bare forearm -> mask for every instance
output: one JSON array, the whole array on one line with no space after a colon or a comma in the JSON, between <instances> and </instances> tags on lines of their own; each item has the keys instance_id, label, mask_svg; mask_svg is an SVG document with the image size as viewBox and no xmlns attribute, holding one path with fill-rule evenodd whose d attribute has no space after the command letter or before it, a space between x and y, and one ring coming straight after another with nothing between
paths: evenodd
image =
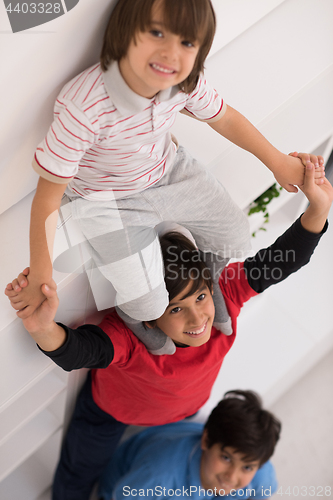
<instances>
[{"instance_id":1,"label":"bare forearm","mask_svg":"<svg viewBox=\"0 0 333 500\"><path fill-rule=\"evenodd\" d=\"M62 346L65 342L67 337L64 329L54 322L48 327L44 329L46 330L40 331L29 331L30 335L35 341L41 349L45 351L50 352L54 351Z\"/></svg>"},{"instance_id":2,"label":"bare forearm","mask_svg":"<svg viewBox=\"0 0 333 500\"><path fill-rule=\"evenodd\" d=\"M59 185L40 179L33 202L31 212L30 237L30 276L42 283L48 282L52 275L52 256L54 239L59 208L62 196L67 185Z\"/></svg>"},{"instance_id":3,"label":"bare forearm","mask_svg":"<svg viewBox=\"0 0 333 500\"><path fill-rule=\"evenodd\" d=\"M315 209L310 205L306 211L301 218L301 223L304 229L312 233L320 234L322 230L325 225L328 215L328 211L323 211L321 212Z\"/></svg>"},{"instance_id":4,"label":"bare forearm","mask_svg":"<svg viewBox=\"0 0 333 500\"><path fill-rule=\"evenodd\" d=\"M32 205L30 231L30 263L31 275L36 279L42 283L48 283L52 275L52 255L53 245L56 223L56 218L50 214L46 207L40 209L40 205L37 200L34 200Z\"/></svg>"},{"instance_id":5,"label":"bare forearm","mask_svg":"<svg viewBox=\"0 0 333 500\"><path fill-rule=\"evenodd\" d=\"M280 162L283 155L241 114L236 110L229 106L223 118L219 121L211 124L212 128L236 145L253 154L265 164L272 172Z\"/></svg>"}]
</instances>

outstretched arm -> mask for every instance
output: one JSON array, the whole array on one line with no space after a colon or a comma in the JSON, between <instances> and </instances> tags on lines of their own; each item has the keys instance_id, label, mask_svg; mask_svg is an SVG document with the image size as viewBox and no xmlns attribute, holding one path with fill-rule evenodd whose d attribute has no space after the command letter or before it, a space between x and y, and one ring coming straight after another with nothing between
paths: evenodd
<instances>
[{"instance_id":1,"label":"outstretched arm","mask_svg":"<svg viewBox=\"0 0 333 500\"><path fill-rule=\"evenodd\" d=\"M44 298L42 304L29 316L25 317L24 311L17 311L17 316L22 318L24 326L31 336L42 349L46 351L52 351L57 349L63 345L66 339L66 331L54 322L54 318L58 308L59 302L57 295L55 282L52 279L49 285L43 284L41 288ZM16 293L15 288L19 287L19 283L26 284L29 276L29 268L26 268L12 283L7 285L5 293L10 299Z\"/></svg>"},{"instance_id":2,"label":"outstretched arm","mask_svg":"<svg viewBox=\"0 0 333 500\"><path fill-rule=\"evenodd\" d=\"M254 257L246 259L244 266L249 284L256 292L260 293L270 286L283 280L309 262L310 258L322 235L327 230L327 218L333 199L333 188L329 182L325 177L323 184L316 184L314 178L314 167L309 163L305 171L304 185L300 188L307 197L309 201L309 205L304 214L281 236L269 247L261 250Z\"/></svg>"},{"instance_id":3,"label":"outstretched arm","mask_svg":"<svg viewBox=\"0 0 333 500\"><path fill-rule=\"evenodd\" d=\"M220 134L238 146L248 151L253 154L271 170L280 185L290 192L297 192L295 185L300 186L303 184L304 174L304 168L300 159L282 153L270 144L260 132L242 115L232 107L228 106L227 110L220 120L209 124L211 127ZM324 175L324 162L322 157L318 157L318 161L315 162L315 177L320 184ZM303 158L305 164L307 159Z\"/></svg>"},{"instance_id":4,"label":"outstretched arm","mask_svg":"<svg viewBox=\"0 0 333 500\"><path fill-rule=\"evenodd\" d=\"M304 229L312 233L320 233L323 229L331 207L333 199L333 188L327 178L323 178L322 184L318 185L314 182L314 174L312 165L308 163L305 173L304 185L299 187L309 200L309 205L305 212L301 218L301 223Z\"/></svg>"},{"instance_id":5,"label":"outstretched arm","mask_svg":"<svg viewBox=\"0 0 333 500\"><path fill-rule=\"evenodd\" d=\"M22 319L31 315L36 308L42 303L45 298L41 284L50 282L52 277L52 258L53 244L56 226L61 199L67 184L57 184L44 179L40 177L31 210L30 235L30 273L28 278L24 279L21 286L17 282L16 289L17 295L11 301L13 307L17 310L22 311L20 316Z\"/></svg>"},{"instance_id":6,"label":"outstretched arm","mask_svg":"<svg viewBox=\"0 0 333 500\"><path fill-rule=\"evenodd\" d=\"M44 284L42 285L42 289L45 299L41 305L29 316L25 317L24 310L17 312L17 316L22 318L23 323L26 329L42 351L64 370L68 371L81 368L106 368L112 361L114 352L112 343L108 335L98 326L89 324L73 329L61 324L57 324L54 320L59 303L57 295L55 282L52 280L49 286ZM8 284L5 293L11 301L12 296L16 294L15 287L19 286L19 282L25 284L29 276L29 268L26 268L12 283Z\"/></svg>"}]
</instances>

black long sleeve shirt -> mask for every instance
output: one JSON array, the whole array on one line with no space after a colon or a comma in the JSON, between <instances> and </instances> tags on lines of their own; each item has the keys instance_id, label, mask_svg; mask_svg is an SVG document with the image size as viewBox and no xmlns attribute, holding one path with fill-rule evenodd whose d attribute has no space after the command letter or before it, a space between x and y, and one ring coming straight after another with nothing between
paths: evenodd
<instances>
[{"instance_id":1,"label":"black long sleeve shirt","mask_svg":"<svg viewBox=\"0 0 333 500\"><path fill-rule=\"evenodd\" d=\"M244 267L249 285L255 292L261 293L272 285L282 281L308 263L317 245L328 226L327 220L321 234L311 233L304 229L299 219L270 246L257 252L255 256L245 259ZM58 323L67 333L66 342L57 350L51 352L41 351L66 371L82 368L106 368L112 361L114 354L114 349L111 339L99 326L88 324L72 329L62 324Z\"/></svg>"}]
</instances>

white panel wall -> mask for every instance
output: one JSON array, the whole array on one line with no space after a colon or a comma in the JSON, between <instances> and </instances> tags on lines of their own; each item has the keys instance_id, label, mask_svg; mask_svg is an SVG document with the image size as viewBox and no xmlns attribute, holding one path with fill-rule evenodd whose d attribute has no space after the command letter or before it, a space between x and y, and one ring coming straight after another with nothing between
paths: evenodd
<instances>
[{"instance_id":1,"label":"white panel wall","mask_svg":"<svg viewBox=\"0 0 333 500\"><path fill-rule=\"evenodd\" d=\"M0 201L0 213L21 199L36 187L38 177L31 168L31 163L36 146L43 138L51 122L55 98L63 85L81 71L98 60L104 30L110 13L115 0L80 0L76 7L64 15L46 24L18 33L12 33L3 2L0 3L0 58L1 62L0 123L1 134L0 185L5 186Z\"/></svg>"},{"instance_id":2,"label":"white panel wall","mask_svg":"<svg viewBox=\"0 0 333 500\"><path fill-rule=\"evenodd\" d=\"M286 0L212 0L217 19L217 30L210 55L214 54L223 47L232 41L280 4Z\"/></svg>"}]
</instances>

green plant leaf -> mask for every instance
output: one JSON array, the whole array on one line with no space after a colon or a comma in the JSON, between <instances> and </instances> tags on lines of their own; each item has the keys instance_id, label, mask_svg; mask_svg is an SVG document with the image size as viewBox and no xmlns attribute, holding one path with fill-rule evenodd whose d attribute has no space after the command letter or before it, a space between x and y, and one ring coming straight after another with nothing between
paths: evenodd
<instances>
[{"instance_id":1,"label":"green plant leaf","mask_svg":"<svg viewBox=\"0 0 333 500\"><path fill-rule=\"evenodd\" d=\"M263 193L250 204L248 212L248 217L254 213L263 212L264 216L264 224L267 224L269 221L269 213L267 207L273 198L279 197L281 192L283 188L280 185L279 188L275 182L274 184ZM267 228L261 227L257 230L267 231ZM251 237L255 237L256 233L257 232L253 232Z\"/></svg>"}]
</instances>

